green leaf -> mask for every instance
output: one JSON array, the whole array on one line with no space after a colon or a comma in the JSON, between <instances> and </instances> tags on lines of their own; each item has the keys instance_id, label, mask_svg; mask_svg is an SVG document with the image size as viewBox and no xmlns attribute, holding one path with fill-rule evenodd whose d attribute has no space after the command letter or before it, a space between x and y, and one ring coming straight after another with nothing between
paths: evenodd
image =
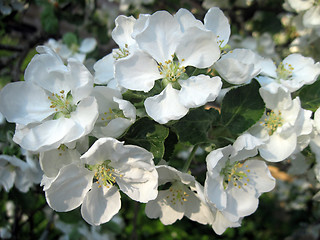
<instances>
[{"instance_id":1,"label":"green leaf","mask_svg":"<svg viewBox=\"0 0 320 240\"><path fill-rule=\"evenodd\" d=\"M225 96L222 103L221 112L222 123L226 129L227 129L234 135L239 135L248 129L258 121L259 121L263 114L265 110L265 105L259 93L260 84L254 79L250 84L233 89L228 92Z\"/></svg>"},{"instance_id":2,"label":"green leaf","mask_svg":"<svg viewBox=\"0 0 320 240\"><path fill-rule=\"evenodd\" d=\"M78 43L78 41L77 36L73 33L69 32L63 35L63 41L69 48L73 45L77 45Z\"/></svg>"},{"instance_id":3,"label":"green leaf","mask_svg":"<svg viewBox=\"0 0 320 240\"><path fill-rule=\"evenodd\" d=\"M313 111L314 113L320 106L320 80L319 78L316 82L311 85L307 85L302 88L299 93L299 95L301 102L302 108Z\"/></svg>"},{"instance_id":4,"label":"green leaf","mask_svg":"<svg viewBox=\"0 0 320 240\"><path fill-rule=\"evenodd\" d=\"M129 129L127 133L123 138L127 144L137 145L144 148L152 153L154 156L155 163L159 161L163 158L165 150L164 143L169 134L169 129L147 118L141 118L132 125Z\"/></svg>"},{"instance_id":5,"label":"green leaf","mask_svg":"<svg viewBox=\"0 0 320 240\"><path fill-rule=\"evenodd\" d=\"M54 9L52 5L46 5L44 8L44 9L41 14L41 20L44 31L50 34L52 34L57 33L58 29L58 20L56 16L55 17Z\"/></svg>"},{"instance_id":6,"label":"green leaf","mask_svg":"<svg viewBox=\"0 0 320 240\"><path fill-rule=\"evenodd\" d=\"M181 142L189 143L193 145L201 143L210 142L208 138L208 133L211 126L213 124L217 121L219 121L220 116L218 111L214 109L206 110L203 108L198 108L196 109L190 110L188 114L184 117L174 124L172 126L178 135Z\"/></svg>"}]
</instances>

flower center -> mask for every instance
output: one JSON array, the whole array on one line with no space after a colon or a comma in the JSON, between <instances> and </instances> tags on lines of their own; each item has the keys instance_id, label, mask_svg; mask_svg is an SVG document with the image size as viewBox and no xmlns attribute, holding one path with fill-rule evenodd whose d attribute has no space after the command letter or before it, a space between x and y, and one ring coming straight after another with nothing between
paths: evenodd
<instances>
[{"instance_id":1,"label":"flower center","mask_svg":"<svg viewBox=\"0 0 320 240\"><path fill-rule=\"evenodd\" d=\"M107 126L111 120L118 118L125 118L127 119L124 115L122 110L118 109L113 109L109 108L109 111L105 112L102 114L100 114L101 118L100 118L104 125Z\"/></svg>"},{"instance_id":2,"label":"flower center","mask_svg":"<svg viewBox=\"0 0 320 240\"><path fill-rule=\"evenodd\" d=\"M188 199L189 195L186 193L186 189L187 187L181 183L177 182L174 182L169 189L169 193L166 197L167 201L174 205L178 203L179 204L183 205Z\"/></svg>"},{"instance_id":3,"label":"flower center","mask_svg":"<svg viewBox=\"0 0 320 240\"><path fill-rule=\"evenodd\" d=\"M282 61L278 66L277 70L276 70L278 78L278 80L282 79L284 80L288 80L292 75L292 73L294 69L291 64L286 64L288 63L283 64Z\"/></svg>"},{"instance_id":4,"label":"flower center","mask_svg":"<svg viewBox=\"0 0 320 240\"><path fill-rule=\"evenodd\" d=\"M268 130L268 134L271 136L277 129L277 128L282 126L283 124L283 119L279 110L277 115L272 109L271 111L267 112L266 116L265 121L263 124Z\"/></svg>"},{"instance_id":5,"label":"flower center","mask_svg":"<svg viewBox=\"0 0 320 240\"><path fill-rule=\"evenodd\" d=\"M120 177L120 179L123 175L118 172L120 171L115 170L113 167L109 166L109 165L111 161L109 160L107 160L102 163L94 165L87 165L86 167L90 170L95 172L94 176L94 180L99 184L99 188L103 186L106 186L108 189L116 183L116 179Z\"/></svg>"},{"instance_id":6,"label":"flower center","mask_svg":"<svg viewBox=\"0 0 320 240\"><path fill-rule=\"evenodd\" d=\"M231 162L228 160L224 168L221 170L220 175L223 176L223 182L224 188L225 190L228 186L230 182L234 185L233 186L237 187L240 189L242 184L246 186L249 181L249 179L246 174L250 172L250 169L247 169L248 168L247 164L245 167L246 169L243 169L243 164L242 164L237 161L233 163L229 163ZM245 177L246 178L246 182L244 183L242 183L242 181Z\"/></svg>"},{"instance_id":7,"label":"flower center","mask_svg":"<svg viewBox=\"0 0 320 240\"><path fill-rule=\"evenodd\" d=\"M76 53L79 51L79 45L75 44L77 43L72 43L71 47L70 45L70 49L74 55Z\"/></svg>"},{"instance_id":8,"label":"flower center","mask_svg":"<svg viewBox=\"0 0 320 240\"><path fill-rule=\"evenodd\" d=\"M176 83L178 79L182 77L183 74L184 76L185 71L185 67L183 66L180 67L180 63L179 61L170 60L166 61L165 60L164 64L160 62L158 66L158 67L160 74L163 78L163 80L166 86L169 83ZM183 62L184 60L185 59L180 60ZM175 55L171 56L174 57L174 56Z\"/></svg>"},{"instance_id":9,"label":"flower center","mask_svg":"<svg viewBox=\"0 0 320 240\"><path fill-rule=\"evenodd\" d=\"M129 51L128 46L126 43L124 48L120 48L116 50L113 51L113 58L116 60L123 58L128 56L130 52Z\"/></svg>"},{"instance_id":10,"label":"flower center","mask_svg":"<svg viewBox=\"0 0 320 240\"><path fill-rule=\"evenodd\" d=\"M61 95L52 93L52 95L50 96L48 96L48 98L51 102L51 104L50 108L54 108L56 112L56 113L53 118L53 119L57 119L61 117L70 118L71 116L71 112L75 111L76 109L76 105L73 104L73 98L71 94L71 91L68 92L66 96L65 97L64 90L62 90L61 92L60 90L60 94Z\"/></svg>"}]
</instances>

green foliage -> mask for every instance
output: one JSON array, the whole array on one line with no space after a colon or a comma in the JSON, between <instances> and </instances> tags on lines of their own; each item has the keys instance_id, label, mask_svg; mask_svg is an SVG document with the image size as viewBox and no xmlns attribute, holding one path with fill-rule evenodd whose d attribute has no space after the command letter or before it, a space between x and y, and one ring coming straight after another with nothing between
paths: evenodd
<instances>
[{"instance_id":1,"label":"green foliage","mask_svg":"<svg viewBox=\"0 0 320 240\"><path fill-rule=\"evenodd\" d=\"M260 84L257 81L253 80L250 84L235 88L229 91L225 96L222 103L221 112L222 123L224 127L230 131L235 136L239 135L248 129L258 121L262 116L265 110L265 105L259 93Z\"/></svg>"},{"instance_id":2,"label":"green foliage","mask_svg":"<svg viewBox=\"0 0 320 240\"><path fill-rule=\"evenodd\" d=\"M78 40L76 35L74 33L70 32L69 32L63 35L63 42L69 47L70 47L75 44L76 45L78 44Z\"/></svg>"},{"instance_id":3,"label":"green foliage","mask_svg":"<svg viewBox=\"0 0 320 240\"><path fill-rule=\"evenodd\" d=\"M196 109L190 110L188 114L177 122L171 126L175 132L176 131L180 141L193 145L203 143L209 142L208 135L209 130L214 122L215 123L219 118L219 114L218 111L214 109L206 110L203 108L198 108Z\"/></svg>"},{"instance_id":4,"label":"green foliage","mask_svg":"<svg viewBox=\"0 0 320 240\"><path fill-rule=\"evenodd\" d=\"M313 111L316 111L320 106L320 80L319 78L316 82L311 85L306 85L300 90L299 95L301 102L302 108Z\"/></svg>"},{"instance_id":5,"label":"green foliage","mask_svg":"<svg viewBox=\"0 0 320 240\"><path fill-rule=\"evenodd\" d=\"M131 126L126 134L123 138L127 144L131 144L140 146L151 152L154 156L155 164L163 158L165 152L165 148L164 143L169 134L169 129L153 121L148 118L142 118L137 121Z\"/></svg>"},{"instance_id":6,"label":"green foliage","mask_svg":"<svg viewBox=\"0 0 320 240\"><path fill-rule=\"evenodd\" d=\"M43 27L44 31L45 31L50 34L53 34L57 32L58 31L59 23L57 18L55 14L53 5L48 4L46 5L45 5L43 10L41 14L41 20Z\"/></svg>"}]
</instances>

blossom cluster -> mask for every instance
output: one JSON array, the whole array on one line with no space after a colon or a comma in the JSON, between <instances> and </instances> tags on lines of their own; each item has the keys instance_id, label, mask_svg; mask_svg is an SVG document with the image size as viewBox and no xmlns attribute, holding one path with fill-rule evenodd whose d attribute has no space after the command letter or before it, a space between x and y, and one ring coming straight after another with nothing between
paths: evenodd
<instances>
[{"instance_id":1,"label":"blossom cluster","mask_svg":"<svg viewBox=\"0 0 320 240\"><path fill-rule=\"evenodd\" d=\"M93 65L93 72L89 71L83 63L87 53L95 49L96 41L88 39L72 49L54 40L49 40L48 44L36 48L38 53L33 57L24 74L24 81L9 83L0 91L0 111L8 121L16 124L13 141L31 154L39 155L39 163L43 173L41 182L48 205L55 211L68 212L81 206L81 215L88 224L97 226L109 221L121 210L121 192L133 200L146 204L145 213L150 218L159 218L164 225L172 224L185 216L201 224L209 224L217 234L222 234L228 227L239 227L243 218L256 212L261 194L272 191L277 183L271 174L267 164L297 158L309 145L320 162L320 105L314 111L302 108L302 101L296 93L304 87L315 83L320 73L320 63L297 53L291 54L277 63L272 60L273 52L260 56L254 49L232 48L228 45L231 32L228 19L218 7L211 7L202 21L198 20L187 9L181 9L173 15L166 11L158 11L152 14L140 14L139 18L120 16L116 18L112 38L118 46ZM169 133L177 135L178 142L193 146L190 155L181 169L172 164L183 160L169 154L166 148ZM202 148L206 156L205 161L206 169L205 180L200 182L193 176L191 166L196 150ZM22 169L27 168L14 157L0 157L0 175L8 173L11 166ZM0 183L8 191L14 184L19 188L23 179L18 172Z\"/></svg>"}]
</instances>

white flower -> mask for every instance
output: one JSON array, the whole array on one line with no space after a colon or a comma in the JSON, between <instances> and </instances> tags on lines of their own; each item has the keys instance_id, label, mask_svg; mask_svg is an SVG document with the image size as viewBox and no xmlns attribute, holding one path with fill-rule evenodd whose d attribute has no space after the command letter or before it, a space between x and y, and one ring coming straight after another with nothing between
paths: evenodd
<instances>
[{"instance_id":1,"label":"white flower","mask_svg":"<svg viewBox=\"0 0 320 240\"><path fill-rule=\"evenodd\" d=\"M125 58L119 59L115 64L115 76L119 84L123 87L133 90L148 92L154 87L156 80L161 79L161 86L166 88L160 94L146 99L145 103L146 111L150 117L162 124L172 120L177 120L187 114L189 108L198 107L205 104L206 102L215 100L221 88L222 84L219 77L210 77L203 75L189 77L185 73L186 66L193 66L199 68L205 68L210 66L220 57L220 52L215 35L210 31L201 29L195 26L188 26L183 31L179 20L183 19L180 13L177 17L163 11L159 11L148 17L147 22L139 33L135 35L135 39L138 45L141 50L137 51Z\"/></svg>"},{"instance_id":2,"label":"white flower","mask_svg":"<svg viewBox=\"0 0 320 240\"><path fill-rule=\"evenodd\" d=\"M170 183L172 184L168 189L160 190L156 199L148 202L145 209L146 215L150 218L159 218L162 223L166 225L173 224L176 220L180 220L185 216L194 221L204 224L209 223L209 217L207 216L210 212L209 208L206 205L199 197L196 192L200 190L200 185L196 181L192 175L181 172L172 167L164 165L156 166L159 177L159 186Z\"/></svg>"},{"instance_id":3,"label":"white flower","mask_svg":"<svg viewBox=\"0 0 320 240\"><path fill-rule=\"evenodd\" d=\"M247 83L261 72L265 59L260 56L252 51L248 49L235 49L222 56L214 65L214 67L219 73L223 79L232 84L242 84Z\"/></svg>"},{"instance_id":4,"label":"white flower","mask_svg":"<svg viewBox=\"0 0 320 240\"><path fill-rule=\"evenodd\" d=\"M62 167L54 179L44 183L44 188L47 201L50 207L57 211L69 211L74 209L82 204L81 209L82 216L86 221L92 225L99 225L108 221L118 212L121 206L119 189L114 185L117 184L122 191L134 200L141 202L147 202L150 200L155 199L157 195L158 175L153 162L153 155L144 149L133 145L126 145L112 138L99 138L81 158L68 165Z\"/></svg>"},{"instance_id":5,"label":"white flower","mask_svg":"<svg viewBox=\"0 0 320 240\"><path fill-rule=\"evenodd\" d=\"M251 214L258 208L258 199L261 194L272 190L275 185L275 180L271 175L266 164L263 161L252 159L241 162L236 158L231 157L234 153L234 148L230 145L226 147L212 151L206 158L207 164L207 174L204 187L205 195L209 202L215 206L230 222L238 222L243 217Z\"/></svg>"},{"instance_id":6,"label":"white flower","mask_svg":"<svg viewBox=\"0 0 320 240\"><path fill-rule=\"evenodd\" d=\"M121 93L117 90L102 86L96 86L93 91L92 95L96 98L98 104L99 116L98 120L96 122L91 134L98 138L105 137L110 137L117 138L121 136L125 131L128 128L135 122L136 116L136 110L134 106L129 102L122 99Z\"/></svg>"},{"instance_id":7,"label":"white flower","mask_svg":"<svg viewBox=\"0 0 320 240\"><path fill-rule=\"evenodd\" d=\"M313 59L308 57L304 57L299 54L291 54L288 56L276 67L274 63L264 67L263 77L259 77L258 79L260 83L264 88L268 89L272 88L273 89L282 88L291 92L293 92L299 89L306 84L308 85L314 83L317 79L320 73L320 63L314 63Z\"/></svg>"},{"instance_id":8,"label":"white flower","mask_svg":"<svg viewBox=\"0 0 320 240\"><path fill-rule=\"evenodd\" d=\"M311 112L301 108L300 101L298 97L291 101L290 93L289 93L280 88L277 94L273 94L261 87L260 93L266 105L267 110L259 122L249 130L251 134L261 139L266 143L258 148L261 156L267 161L276 162L281 161L293 154L297 147L297 140L298 136L307 135L312 132Z\"/></svg>"},{"instance_id":9,"label":"white flower","mask_svg":"<svg viewBox=\"0 0 320 240\"><path fill-rule=\"evenodd\" d=\"M26 150L35 151L45 151L56 148L61 144L72 142L90 133L98 116L98 107L95 98L90 95L93 88L93 78L90 73L80 62L70 59L67 67L62 61L53 51L46 47L38 47L37 49L40 54L35 55L29 64L25 72L25 81L7 84L2 90L0 94L0 110L9 122L13 122L17 124L15 133L13 140Z\"/></svg>"},{"instance_id":10,"label":"white flower","mask_svg":"<svg viewBox=\"0 0 320 240\"><path fill-rule=\"evenodd\" d=\"M114 78L114 64L118 59L125 58L129 55L133 53L138 47L135 40L131 36L139 32L138 27L139 25L143 25L146 20L146 15L141 15L141 19L137 20L132 16L128 17L121 15L115 19L115 27L112 32L112 37L119 47L118 49L113 49L111 53L107 55L95 63L93 67L95 71L95 75L94 82L97 84L107 85L107 86L112 88L117 89L124 91L124 88L118 85L117 81Z\"/></svg>"},{"instance_id":11,"label":"white flower","mask_svg":"<svg viewBox=\"0 0 320 240\"><path fill-rule=\"evenodd\" d=\"M40 168L36 164L33 160L27 158L27 162L20 159L15 156L0 155L0 188L1 186L8 192L13 186L14 184L17 189L22 192L26 192L36 183L40 183L40 175L42 175Z\"/></svg>"},{"instance_id":12,"label":"white flower","mask_svg":"<svg viewBox=\"0 0 320 240\"><path fill-rule=\"evenodd\" d=\"M70 48L60 40L56 41L57 40L50 38L46 44L46 45L53 49L65 62L70 58L72 58L83 63L86 57L86 55L94 50L97 44L97 42L95 38L85 38L81 43L79 47L77 44L73 44Z\"/></svg>"},{"instance_id":13,"label":"white flower","mask_svg":"<svg viewBox=\"0 0 320 240\"><path fill-rule=\"evenodd\" d=\"M232 49L237 48L244 48L249 49L257 53L263 57L268 57L274 59L278 59L278 55L275 51L275 44L273 40L271 35L266 32L259 36L257 36L251 37L251 36L243 38L242 36L238 35L232 35L228 43L231 47Z\"/></svg>"}]
</instances>

